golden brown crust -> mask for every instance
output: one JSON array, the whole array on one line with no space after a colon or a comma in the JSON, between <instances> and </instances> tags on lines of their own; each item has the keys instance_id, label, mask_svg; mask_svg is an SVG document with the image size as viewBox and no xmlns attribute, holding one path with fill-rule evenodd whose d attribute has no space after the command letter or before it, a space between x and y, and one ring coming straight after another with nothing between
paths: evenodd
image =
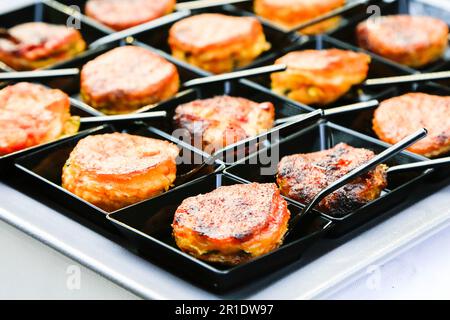
<instances>
[{"instance_id":1,"label":"golden brown crust","mask_svg":"<svg viewBox=\"0 0 450 320\"><path fill-rule=\"evenodd\" d=\"M345 0L255 0L254 5L255 13L281 26L281 27L289 29L301 23L314 19L342 6L345 4ZM301 33L306 34L317 34L329 31L337 27L341 21L340 17L335 17L301 30Z\"/></svg>"},{"instance_id":2,"label":"golden brown crust","mask_svg":"<svg viewBox=\"0 0 450 320\"><path fill-rule=\"evenodd\" d=\"M281 95L285 95L294 100L307 104L315 104L324 105L334 102L351 89L352 86L361 83L367 76L371 59L368 55L347 50L333 49L326 50L313 50L293 51L275 61L276 64L286 64L288 67L287 71L275 73L271 75L272 85L272 89Z\"/></svg>"},{"instance_id":3,"label":"golden brown crust","mask_svg":"<svg viewBox=\"0 0 450 320\"><path fill-rule=\"evenodd\" d=\"M250 17L240 17L228 16L220 14L199 14L179 21L172 26L169 33L169 43L173 55L177 58L188 62L201 68L214 73L220 73L232 71L235 68L241 67L250 63L263 52L269 49L271 45L266 42L261 23L256 18Z\"/></svg>"},{"instance_id":4,"label":"golden brown crust","mask_svg":"<svg viewBox=\"0 0 450 320\"><path fill-rule=\"evenodd\" d=\"M341 142L332 149L306 154L299 154L283 157L278 166L277 182L283 195L307 205L318 193L349 172L370 160L375 155L372 151L360 148L354 148ZM386 165L379 165L375 169L351 182L329 195L320 202L317 209L323 212L338 216L344 215L379 197L382 191L387 185Z\"/></svg>"},{"instance_id":5,"label":"golden brown crust","mask_svg":"<svg viewBox=\"0 0 450 320\"><path fill-rule=\"evenodd\" d=\"M448 27L445 22L432 17L422 16L394 15L396 16L385 16L363 22L357 26L357 36L359 46L374 53L402 64L413 67L421 67L437 60L444 54L448 44Z\"/></svg>"},{"instance_id":6,"label":"golden brown crust","mask_svg":"<svg viewBox=\"0 0 450 320\"><path fill-rule=\"evenodd\" d=\"M383 101L374 113L373 128L378 137L382 140L389 143L394 144L417 130L425 127L428 131L428 136L411 146L408 150L429 157L435 157L446 153L450 151L450 97L437 96L421 93L409 93L404 95Z\"/></svg>"},{"instance_id":7,"label":"golden brown crust","mask_svg":"<svg viewBox=\"0 0 450 320\"><path fill-rule=\"evenodd\" d=\"M156 19L173 11L175 6L175 0L130 0L126 1L122 0L89 0L86 4L85 9L86 15L117 31L126 29Z\"/></svg>"},{"instance_id":8,"label":"golden brown crust","mask_svg":"<svg viewBox=\"0 0 450 320\"><path fill-rule=\"evenodd\" d=\"M7 31L16 39L20 42L16 43L8 39L0 39L0 60L16 70L31 70L45 67L71 58L84 50L86 45L78 30L61 25L54 25L41 22L31 22L18 25Z\"/></svg>"},{"instance_id":9,"label":"golden brown crust","mask_svg":"<svg viewBox=\"0 0 450 320\"><path fill-rule=\"evenodd\" d=\"M201 136L203 150L209 153L212 153L228 145L252 136L255 136L272 128L275 116L275 109L272 103L268 102L262 103L257 103L243 98L226 96L218 96L213 98L201 100L197 100L178 106L175 111L174 121L177 127L187 129L193 139Z\"/></svg>"},{"instance_id":10,"label":"golden brown crust","mask_svg":"<svg viewBox=\"0 0 450 320\"><path fill-rule=\"evenodd\" d=\"M57 139L64 135L75 133L79 127L74 128L69 132L68 124L70 121L70 108L69 97L62 91L55 89L50 89L38 84L26 83L20 83L6 87L0 91L0 156L41 144Z\"/></svg>"},{"instance_id":11,"label":"golden brown crust","mask_svg":"<svg viewBox=\"0 0 450 320\"><path fill-rule=\"evenodd\" d=\"M176 175L176 160L179 150L175 145L166 141L119 133L89 136L79 141L77 145L72 152L63 169L62 182L63 187L85 200L106 211L111 212L135 203L148 199L161 193L169 188L175 179Z\"/></svg>"},{"instance_id":12,"label":"golden brown crust","mask_svg":"<svg viewBox=\"0 0 450 320\"><path fill-rule=\"evenodd\" d=\"M158 55L146 49L135 46L124 46L112 50L87 63L81 70L81 94L84 101L91 106L109 114L132 112L146 105L153 104L172 97L179 90L179 77L177 69L174 65Z\"/></svg>"},{"instance_id":13,"label":"golden brown crust","mask_svg":"<svg viewBox=\"0 0 450 320\"><path fill-rule=\"evenodd\" d=\"M173 232L177 245L184 251L200 259L211 262L232 265L236 265L267 253L279 247L287 230L288 223L290 216L286 201L282 198L275 184L258 184L254 183L221 187L207 194L193 197L184 200L175 213L173 224Z\"/></svg>"}]
</instances>

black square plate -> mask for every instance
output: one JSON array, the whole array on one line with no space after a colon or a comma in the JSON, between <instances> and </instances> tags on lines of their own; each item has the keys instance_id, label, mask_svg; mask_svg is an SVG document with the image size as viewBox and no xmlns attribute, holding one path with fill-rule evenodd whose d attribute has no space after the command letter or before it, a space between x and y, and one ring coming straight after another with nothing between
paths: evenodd
<instances>
[{"instance_id":1,"label":"black square plate","mask_svg":"<svg viewBox=\"0 0 450 320\"><path fill-rule=\"evenodd\" d=\"M300 153L309 153L327 149L339 143L344 142L354 147L369 149L379 154L389 146L382 142L329 122L323 122L312 126L286 139L278 144L254 154L231 167L225 169L226 173L245 182L258 182L263 183L276 182L276 167L280 159L285 156ZM337 235L341 235L346 231L354 228L387 211L403 201L407 197L410 190L429 174L431 170L427 171L397 174L388 177L388 188L383 191L381 197L354 211L339 217L323 213L321 214L331 220L338 222L333 232ZM427 159L405 151L392 158L387 164L390 167L400 164L412 163Z\"/></svg>"},{"instance_id":2,"label":"black square plate","mask_svg":"<svg viewBox=\"0 0 450 320\"><path fill-rule=\"evenodd\" d=\"M304 36L302 41L290 47L284 52L280 52L266 63L273 64L279 58L283 56L288 52L311 49L316 50L336 48L342 50L363 51L358 48L346 44L342 42L327 36L318 36L308 37ZM334 107L361 102L373 99L380 99L388 94L395 89L391 87L371 88L356 85L347 93L335 102L325 107ZM376 78L411 74L412 70L407 69L372 55L372 60L369 67L368 78ZM249 80L241 80L245 83L251 85L252 82L258 86L255 87L262 87L266 89L271 89L271 79L270 75L261 75L253 77Z\"/></svg>"},{"instance_id":3,"label":"black square plate","mask_svg":"<svg viewBox=\"0 0 450 320\"><path fill-rule=\"evenodd\" d=\"M8 29L17 25L29 22L44 22L52 24L65 25L70 22L72 26L74 17L79 18L80 32L87 45L107 35L108 33L98 28L89 21L86 21L83 17L73 16L66 12L59 10L57 5L55 6L53 1L44 1L46 0L40 2L0 14L0 27ZM5 65L4 69L11 70L11 68ZM84 53L80 53L82 56ZM54 66L61 64L59 63Z\"/></svg>"},{"instance_id":4,"label":"black square plate","mask_svg":"<svg viewBox=\"0 0 450 320\"><path fill-rule=\"evenodd\" d=\"M61 185L61 176L63 167L71 152L79 141L89 135L112 133L113 132L126 132L132 134L164 140L168 140L156 133L152 128L139 124L130 125L128 129L119 131L112 126L103 126L94 128L84 131L73 137L40 150L16 160L16 167L23 171L32 179L31 182L41 186L40 191L53 200L60 203L66 208L79 214L85 218L101 225L109 224L105 217L109 213L91 204L65 189ZM179 143L178 146L181 150L177 167L177 176L193 169L202 158L200 154L188 145ZM208 167L200 172L194 179L223 169L223 165L218 163ZM177 188L167 191L169 193ZM178 142L169 140L174 143Z\"/></svg>"},{"instance_id":5,"label":"black square plate","mask_svg":"<svg viewBox=\"0 0 450 320\"><path fill-rule=\"evenodd\" d=\"M131 208L125 209L109 215L108 219L115 223L118 228L129 238L140 253L148 257L154 262L177 274L187 278L195 283L214 291L224 291L239 286L248 285L250 281L298 259L313 242L324 235L332 225L329 219L318 216L304 221L298 233L280 247L270 253L251 261L235 267L226 267L207 263L197 259L181 251L176 245L173 239L171 225L175 211L184 199L201 194L210 192L221 186L243 183L225 175L217 174L200 179L193 183L177 189L156 199L149 200ZM293 217L300 212L300 207L289 202L289 209Z\"/></svg>"}]
</instances>

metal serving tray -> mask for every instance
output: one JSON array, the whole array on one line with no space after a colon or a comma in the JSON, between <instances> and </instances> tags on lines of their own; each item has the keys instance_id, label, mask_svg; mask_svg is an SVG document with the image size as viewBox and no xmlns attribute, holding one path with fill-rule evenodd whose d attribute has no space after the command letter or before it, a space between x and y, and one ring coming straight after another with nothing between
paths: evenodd
<instances>
[{"instance_id":1,"label":"metal serving tray","mask_svg":"<svg viewBox=\"0 0 450 320\"><path fill-rule=\"evenodd\" d=\"M279 58L292 51L313 49L317 50L335 48L344 50L361 51L359 48L351 46L325 35L323 36L303 37L298 43L291 46L282 52L280 52L264 63L273 64ZM347 93L335 102L325 107L335 107L375 99L380 99L389 95L389 93L394 91L395 87L383 87L367 88L356 85ZM368 78L376 78L411 74L414 70L399 66L387 60L372 55L372 60L369 66ZM271 89L271 80L270 75L260 75L247 80L241 80L246 84L254 86L258 88L261 87L267 90Z\"/></svg>"},{"instance_id":2,"label":"metal serving tray","mask_svg":"<svg viewBox=\"0 0 450 320\"><path fill-rule=\"evenodd\" d=\"M2 13L0 15L0 27L5 28L10 28L17 25L28 22L44 22L54 24L65 25L73 19L71 15L58 9L58 7L54 5L53 1L49 1L43 0L31 5L27 5L11 11ZM80 28L79 30L87 45L109 34L104 30L100 29L89 21L85 20L83 16L79 17ZM13 70L11 68L2 64L0 67L7 70ZM50 67L58 66L61 63L58 63ZM80 57L85 53L80 53Z\"/></svg>"},{"instance_id":3,"label":"metal serving tray","mask_svg":"<svg viewBox=\"0 0 450 320\"><path fill-rule=\"evenodd\" d=\"M41 196L46 196L60 203L66 208L97 224L102 227L109 228L109 223L105 218L108 213L100 208L93 205L65 189L61 185L61 176L63 167L71 152L79 141L89 135L102 134L117 132L122 132L169 141L177 144L180 149L180 156L183 160L190 159L189 161L181 161L177 166L177 176L184 173L188 172L197 166L193 160L200 161L203 157L203 155L190 146L161 136L149 126L142 124L129 125L126 129L119 130L111 126L103 126L94 128L87 130L61 142L56 143L20 158L16 162L16 167L25 173L33 186L39 186L38 190ZM216 163L207 167L197 174L192 180L212 173L223 169L223 165Z\"/></svg>"},{"instance_id":4,"label":"metal serving tray","mask_svg":"<svg viewBox=\"0 0 450 320\"><path fill-rule=\"evenodd\" d=\"M340 126L327 122L320 122L282 141L278 144L269 147L269 153L279 155L279 159L285 156L300 153L308 153L328 149L339 143L343 142L354 147L370 149L376 153L384 151L389 145ZM421 172L392 175L388 175L388 186L379 198L354 211L342 216L337 216L321 213L325 217L337 223L332 232L334 236L340 236L381 215L405 200L412 188L418 185L432 170L427 170ZM261 175L262 169L268 167L267 161L263 162L259 159L266 159L267 150L262 150L254 154L230 167L226 168L224 172L244 182L276 183L276 164L270 163L273 174ZM389 167L425 160L426 158L404 151L396 156L386 163ZM296 201L289 199L299 205L303 205Z\"/></svg>"},{"instance_id":5,"label":"metal serving tray","mask_svg":"<svg viewBox=\"0 0 450 320\"><path fill-rule=\"evenodd\" d=\"M279 248L261 257L235 267L226 267L203 262L181 251L176 245L172 236L172 224L174 213L183 200L189 197L210 192L221 186L240 184L240 181L221 174L217 174L200 179L195 182L175 190L171 193L149 201L144 202L137 206L108 215L108 219L116 224L125 236L129 238L140 253L145 255L168 270L187 278L195 283L215 291L223 291L239 286L247 285L255 278L265 275L289 262L297 260L312 243L320 237L324 235L331 226L331 221L320 216L311 217L302 222L302 228ZM301 207L288 203L292 218L301 211Z\"/></svg>"}]
</instances>

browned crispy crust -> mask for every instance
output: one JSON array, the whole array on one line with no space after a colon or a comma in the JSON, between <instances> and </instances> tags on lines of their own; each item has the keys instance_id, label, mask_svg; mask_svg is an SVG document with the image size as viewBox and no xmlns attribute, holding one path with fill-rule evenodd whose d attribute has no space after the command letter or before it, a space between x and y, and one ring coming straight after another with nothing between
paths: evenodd
<instances>
[{"instance_id":1,"label":"browned crispy crust","mask_svg":"<svg viewBox=\"0 0 450 320\"><path fill-rule=\"evenodd\" d=\"M411 146L408 150L429 157L434 157L448 153L450 150L450 97L437 96L421 93L409 93L404 95L386 100L382 102L375 112L373 122L373 129L379 138L384 141L393 144L397 143L408 135L424 127L428 130L428 136Z\"/></svg>"},{"instance_id":2,"label":"browned crispy crust","mask_svg":"<svg viewBox=\"0 0 450 320\"><path fill-rule=\"evenodd\" d=\"M158 55L144 48L133 46L123 46L112 50L87 63L81 70L81 96L87 104L108 114L132 112L144 106L157 103L171 97L176 94L179 88L179 77L177 69L174 65Z\"/></svg>"},{"instance_id":3,"label":"browned crispy crust","mask_svg":"<svg viewBox=\"0 0 450 320\"><path fill-rule=\"evenodd\" d=\"M202 147L204 151L211 153L228 145L252 136L255 136L273 127L275 115L275 108L271 102L257 103L240 97L218 96L213 98L201 100L197 100L178 106L175 111L174 121L177 127L187 129L193 140L200 137L202 142Z\"/></svg>"},{"instance_id":4,"label":"browned crispy crust","mask_svg":"<svg viewBox=\"0 0 450 320\"><path fill-rule=\"evenodd\" d=\"M321 16L344 5L346 0L255 0L254 5L255 13L279 25L284 28L290 29L299 24ZM337 27L341 21L341 17L335 17L301 30L301 33L306 34L317 34L329 31Z\"/></svg>"},{"instance_id":5,"label":"browned crispy crust","mask_svg":"<svg viewBox=\"0 0 450 320\"><path fill-rule=\"evenodd\" d=\"M254 183L221 187L207 194L195 196L184 200L175 213L172 227L175 240L180 249L202 260L229 265L237 265L267 253L279 247L287 230L290 213L287 207L287 202L281 196L275 184L258 184Z\"/></svg>"},{"instance_id":6,"label":"browned crispy crust","mask_svg":"<svg viewBox=\"0 0 450 320\"><path fill-rule=\"evenodd\" d=\"M126 1L122 0L89 0L86 4L85 9L86 15L117 31L127 29L143 23L148 22L170 13L174 10L176 0L131 0Z\"/></svg>"},{"instance_id":7,"label":"browned crispy crust","mask_svg":"<svg viewBox=\"0 0 450 320\"><path fill-rule=\"evenodd\" d=\"M176 160L179 150L175 145L166 141L119 133L95 135L80 140L72 152L63 169L62 180L62 186L79 197L106 211L111 212L155 196L167 190L175 180L176 174Z\"/></svg>"},{"instance_id":8,"label":"browned crispy crust","mask_svg":"<svg viewBox=\"0 0 450 320\"><path fill-rule=\"evenodd\" d=\"M368 55L347 50L333 49L326 50L313 50L293 51L275 61L276 64L286 64L289 68L283 72L273 73L271 76L273 90L294 100L307 104L312 104L325 105L334 102L350 90L352 86L361 83L367 76L371 59Z\"/></svg>"},{"instance_id":9,"label":"browned crispy crust","mask_svg":"<svg viewBox=\"0 0 450 320\"><path fill-rule=\"evenodd\" d=\"M349 172L370 160L375 155L372 151L360 148L354 148L341 142L333 148L328 150L306 154L298 154L284 157L278 165L277 181L282 194L301 203L306 204L313 200L318 193ZM379 165L375 169L351 182L328 196L319 203L317 210L336 216L344 215L379 197L382 191L387 185L386 165Z\"/></svg>"},{"instance_id":10,"label":"browned crispy crust","mask_svg":"<svg viewBox=\"0 0 450 320\"><path fill-rule=\"evenodd\" d=\"M194 65L213 73L220 73L232 71L233 69L244 66L250 63L262 53L270 48L270 44L266 42L261 23L255 17L238 17L219 14L200 14L180 20L171 27L169 34L169 44L171 48L173 56Z\"/></svg>"},{"instance_id":11,"label":"browned crispy crust","mask_svg":"<svg viewBox=\"0 0 450 320\"><path fill-rule=\"evenodd\" d=\"M432 17L422 16L394 15L396 16L385 16L360 23L357 27L357 36L359 46L384 57L402 64L413 67L422 67L440 58L444 53L448 44L448 27L445 22Z\"/></svg>"},{"instance_id":12,"label":"browned crispy crust","mask_svg":"<svg viewBox=\"0 0 450 320\"><path fill-rule=\"evenodd\" d=\"M6 38L0 39L0 61L17 70L31 70L46 67L71 58L85 50L86 45L79 31L62 25L54 25L41 22L31 22L18 25L8 30L11 35L20 42L16 43Z\"/></svg>"},{"instance_id":13,"label":"browned crispy crust","mask_svg":"<svg viewBox=\"0 0 450 320\"><path fill-rule=\"evenodd\" d=\"M65 135L73 134L78 131L79 121L71 118L69 98L65 93L57 89L50 89L38 84L28 83L19 83L14 85L8 86L0 91L0 156L41 144L55 140Z\"/></svg>"}]
</instances>

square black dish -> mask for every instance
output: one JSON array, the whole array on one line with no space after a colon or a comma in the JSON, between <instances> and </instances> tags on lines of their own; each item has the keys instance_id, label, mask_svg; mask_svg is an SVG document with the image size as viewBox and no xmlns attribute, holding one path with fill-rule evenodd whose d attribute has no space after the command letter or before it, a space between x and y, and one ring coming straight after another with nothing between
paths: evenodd
<instances>
[{"instance_id":1,"label":"square black dish","mask_svg":"<svg viewBox=\"0 0 450 320\"><path fill-rule=\"evenodd\" d=\"M449 24L450 22L450 11L446 11L438 7L431 4L416 0L394 0L392 1L384 0L379 3L380 11L382 16L399 14L420 15L427 15L442 19ZM330 34L333 37L353 45L357 47L356 28L358 24L372 16L373 12L370 12L342 28ZM418 71L425 72L443 71L450 69L450 46L443 57L435 62L420 68L417 68ZM444 81L447 85L450 84L448 81Z\"/></svg>"},{"instance_id":2,"label":"square black dish","mask_svg":"<svg viewBox=\"0 0 450 320\"><path fill-rule=\"evenodd\" d=\"M53 1L47 1L43 0L34 4L22 7L12 11L0 14L0 27L8 29L17 25L29 22L42 22L60 25L73 24L78 26L79 22L79 30L88 47L93 42L107 35L107 32L98 28L90 22L85 20L83 17L73 16L58 9L58 7L54 5ZM79 56L85 55L84 53L80 53ZM6 66L7 70L12 69ZM57 63L55 67L61 63Z\"/></svg>"},{"instance_id":3,"label":"square black dish","mask_svg":"<svg viewBox=\"0 0 450 320\"><path fill-rule=\"evenodd\" d=\"M169 141L177 145L181 149L177 164L177 176L188 172L197 166L201 157L199 153L188 145L169 140L157 134L152 128L136 123L135 125L131 125L125 130L118 130L111 126L103 126L90 129L70 138L30 154L21 158L16 160L16 167L27 174L31 182L42 188L38 189L46 196L62 205L68 209L95 223L102 225L109 224L105 217L109 213L84 200L65 189L61 185L61 176L63 167L71 152L78 142L82 139L90 135L103 134L117 132L125 132L131 134ZM207 167L193 177L194 180L204 175L208 175L217 170L222 170L223 166L217 163ZM168 194L173 190L168 190Z\"/></svg>"},{"instance_id":4,"label":"square black dish","mask_svg":"<svg viewBox=\"0 0 450 320\"><path fill-rule=\"evenodd\" d=\"M55 143L66 140L71 138L73 136L67 136L69 137L64 137L55 141L50 142L42 144L25 149L14 152L6 155L0 156L0 175L9 173L6 169L13 166L14 160L27 154L38 150L46 147ZM98 115L98 112L88 106L81 104L77 101L71 98L70 105L70 114L73 116L85 117L89 117ZM92 125L84 124L80 124L80 131L82 131L92 127ZM2 85L4 86L0 86L0 89L4 88L6 84Z\"/></svg>"},{"instance_id":5,"label":"square black dish","mask_svg":"<svg viewBox=\"0 0 450 320\"><path fill-rule=\"evenodd\" d=\"M120 46L131 45L139 46L149 50L160 55L167 60L175 65L179 73L181 86L186 81L201 77L203 75L196 72L186 64L179 62L171 57L152 48L146 45L133 40L129 42L124 40L122 40L89 49L85 54L65 63L58 65L58 68L78 68L81 70L86 63L109 51ZM80 95L80 75L76 76L55 79L51 81L48 81L48 85L55 88L61 89L75 99L82 102ZM125 69L124 72L128 72Z\"/></svg>"},{"instance_id":6,"label":"square black dish","mask_svg":"<svg viewBox=\"0 0 450 320\"><path fill-rule=\"evenodd\" d=\"M344 50L363 51L355 47L351 46L325 35L323 36L304 37L298 43L288 48L284 52L280 52L267 62L267 64L274 64L277 59L289 52L305 50L318 50L334 48ZM341 106L366 101L373 99L381 99L386 96L395 89L391 87L386 87L372 88L355 85L352 89L335 102L327 105L326 108ZM370 64L367 78L376 78L394 76L405 75L410 74L412 70L397 65L383 59L372 56L372 60ZM247 80L241 80L246 84L255 86L257 88L271 89L271 79L270 75L260 75Z\"/></svg>"},{"instance_id":7,"label":"square black dish","mask_svg":"<svg viewBox=\"0 0 450 320\"><path fill-rule=\"evenodd\" d=\"M291 103L290 101L274 94L270 91L262 89L256 89L236 81L229 81L229 82L210 84L206 86L197 87L180 93L174 98L160 104L151 111L166 111L168 116L164 119L156 119L147 123L161 130L167 135L171 135L175 132L177 133L176 138L181 139L183 136L183 141L191 144L191 139L184 139L184 135L182 135L179 129L176 132L177 127L173 120L176 107L182 104L191 102L198 99L207 99L212 97L225 95L235 97L242 97L258 103L271 102L275 108L275 119L279 119L306 113L313 111L310 107ZM304 126L293 125L281 130L278 138L282 138L296 132ZM186 137L190 137L189 132ZM201 148L201 146L196 147Z\"/></svg>"},{"instance_id":8,"label":"square black dish","mask_svg":"<svg viewBox=\"0 0 450 320\"><path fill-rule=\"evenodd\" d=\"M295 34L287 34L273 26L261 21L266 39L271 45L271 49L263 53L250 64L241 69L247 69L257 65L264 65L266 61L271 59L280 51L296 42L299 38L299 36ZM187 16L175 21L163 24L155 28L135 34L136 39L166 53L166 54L171 55L171 51L168 42L169 31L173 24L182 19L189 17ZM193 10L189 16L195 15L203 13L217 13L234 16L248 16L249 14L234 7L230 6L221 6L219 7L212 7L204 9Z\"/></svg>"},{"instance_id":9,"label":"square black dish","mask_svg":"<svg viewBox=\"0 0 450 320\"><path fill-rule=\"evenodd\" d=\"M298 259L313 242L324 235L332 225L328 219L318 216L303 221L302 227L294 237L272 252L251 261L235 267L226 267L207 263L199 260L181 251L176 245L172 237L172 230L171 225L174 213L183 200L189 197L210 192L221 186L239 184L239 181L224 175L219 174L209 176L198 180L194 183L184 186L158 198L144 202L132 208L125 209L109 215L108 219L115 223L125 236L130 239L139 252L165 268L211 290L218 291L224 291L239 286L248 285L250 281ZM289 202L289 208L291 216L295 216L301 208Z\"/></svg>"},{"instance_id":10,"label":"square black dish","mask_svg":"<svg viewBox=\"0 0 450 320\"><path fill-rule=\"evenodd\" d=\"M276 182L276 167L280 159L285 156L300 153L309 153L328 149L342 142L354 147L369 149L379 154L389 146L382 142L329 122L321 122L306 129L265 150L259 152L252 155L231 167L225 169L226 173L245 182L256 182L263 183ZM388 176L388 187L384 190L379 198L348 214L338 217L323 213L321 214L331 220L337 222L333 232L336 237L363 224L387 211L407 198L412 188L420 183L431 172L428 171L405 173ZM404 151L386 163L389 167L426 160L426 158Z\"/></svg>"}]
</instances>

